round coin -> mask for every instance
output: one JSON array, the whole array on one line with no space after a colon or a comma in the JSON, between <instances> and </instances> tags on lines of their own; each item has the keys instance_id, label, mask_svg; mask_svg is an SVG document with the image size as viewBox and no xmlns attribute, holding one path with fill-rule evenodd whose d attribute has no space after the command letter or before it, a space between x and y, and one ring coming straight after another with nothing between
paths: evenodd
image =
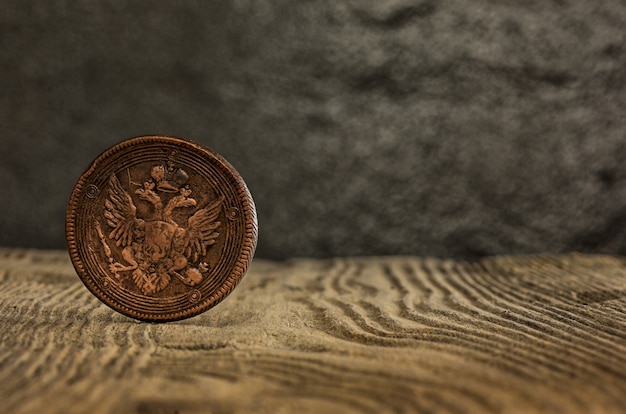
<instances>
[{"instance_id":1,"label":"round coin","mask_svg":"<svg viewBox=\"0 0 626 414\"><path fill-rule=\"evenodd\" d=\"M106 305L123 314L140 320L158 322L179 320L197 315L216 305L230 293L242 278L253 256L257 239L257 226L255 206L243 179L229 163L216 153L198 144L183 139L161 136L144 136L123 141L101 154L80 177L71 195L66 216L66 237L71 260L79 276L87 288Z\"/></svg>"}]
</instances>

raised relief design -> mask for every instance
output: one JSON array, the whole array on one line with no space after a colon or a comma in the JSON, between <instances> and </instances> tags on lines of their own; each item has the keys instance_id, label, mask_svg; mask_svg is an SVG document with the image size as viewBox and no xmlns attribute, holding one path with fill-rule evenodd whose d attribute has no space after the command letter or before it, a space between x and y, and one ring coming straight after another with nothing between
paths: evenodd
<instances>
[{"instance_id":1,"label":"raised relief design","mask_svg":"<svg viewBox=\"0 0 626 414\"><path fill-rule=\"evenodd\" d=\"M121 249L122 260L115 259L99 222L96 222L96 230L109 262L109 269L116 278L131 277L139 290L145 295L152 295L162 290L168 286L172 277L179 278L186 286L197 286L209 272L209 265L204 261L207 251L216 241L219 236L217 230L222 223L217 220L224 198L220 197L205 207L196 209L197 203L191 196L192 190L187 183L189 177L186 172L170 163L167 168L162 165L155 165L150 172L150 179L142 184L133 183L128 172L129 184L140 187L133 192L141 202L149 203L152 214L142 218L137 216L137 209L130 194L124 190L115 174L110 175L104 207L103 219L112 230L108 233L108 239ZM174 220L174 214L177 210L188 211L186 223L181 223Z\"/></svg>"}]
</instances>

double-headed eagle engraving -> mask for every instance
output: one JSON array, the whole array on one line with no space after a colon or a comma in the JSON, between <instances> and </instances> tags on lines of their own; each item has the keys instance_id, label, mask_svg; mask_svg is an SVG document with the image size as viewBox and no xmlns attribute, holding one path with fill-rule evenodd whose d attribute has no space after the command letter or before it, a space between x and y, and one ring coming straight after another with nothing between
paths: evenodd
<instances>
[{"instance_id":1,"label":"double-headed eagle engraving","mask_svg":"<svg viewBox=\"0 0 626 414\"><path fill-rule=\"evenodd\" d=\"M159 165L152 168L150 179L141 185L130 182L140 187L134 192L141 201L151 204L152 213L149 218L139 218L133 199L123 188L115 173L110 176L104 206L103 218L111 230L107 236L121 251L122 261L117 261L112 257L112 253L100 224L96 221L96 229L110 263L108 268L118 279L126 272L131 272L132 279L141 292L146 295L155 294L168 286L172 277L176 277L189 286L196 286L210 269L204 260L208 249L215 244L220 234L216 231L222 223L217 221L224 198L220 197L205 207L199 209L188 218L186 225L182 225L174 219L174 211L181 209L189 209L197 205L196 200L190 197L192 190L186 183L188 176L182 169L174 169L166 170L164 166Z\"/></svg>"}]
</instances>

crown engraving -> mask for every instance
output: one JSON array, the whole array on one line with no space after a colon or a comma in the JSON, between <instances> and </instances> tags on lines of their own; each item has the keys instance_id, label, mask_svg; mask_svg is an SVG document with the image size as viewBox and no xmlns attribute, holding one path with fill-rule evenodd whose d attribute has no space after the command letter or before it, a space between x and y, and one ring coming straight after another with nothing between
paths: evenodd
<instances>
[{"instance_id":1,"label":"crown engraving","mask_svg":"<svg viewBox=\"0 0 626 414\"><path fill-rule=\"evenodd\" d=\"M159 191L170 192L175 192L179 191L180 187L186 184L189 178L188 174L182 168L176 168L174 163L170 161L167 168L165 166L161 165L154 166L151 171L151 177L154 181L156 186Z\"/></svg>"}]
</instances>

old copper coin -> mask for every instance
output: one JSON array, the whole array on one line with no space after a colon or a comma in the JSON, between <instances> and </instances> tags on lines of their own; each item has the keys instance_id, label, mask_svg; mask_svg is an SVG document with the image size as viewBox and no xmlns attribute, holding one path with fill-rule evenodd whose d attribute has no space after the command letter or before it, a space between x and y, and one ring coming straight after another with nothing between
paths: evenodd
<instances>
[{"instance_id":1,"label":"old copper coin","mask_svg":"<svg viewBox=\"0 0 626 414\"><path fill-rule=\"evenodd\" d=\"M182 139L162 136L144 136L123 141L101 154L81 176L71 194L66 217L66 238L71 259L79 276L88 289L105 304L122 314L145 321L174 321L194 316L216 305L230 293L242 278L253 256L257 239L257 223L254 203L243 180L230 164L217 154L202 146Z\"/></svg>"}]
</instances>

